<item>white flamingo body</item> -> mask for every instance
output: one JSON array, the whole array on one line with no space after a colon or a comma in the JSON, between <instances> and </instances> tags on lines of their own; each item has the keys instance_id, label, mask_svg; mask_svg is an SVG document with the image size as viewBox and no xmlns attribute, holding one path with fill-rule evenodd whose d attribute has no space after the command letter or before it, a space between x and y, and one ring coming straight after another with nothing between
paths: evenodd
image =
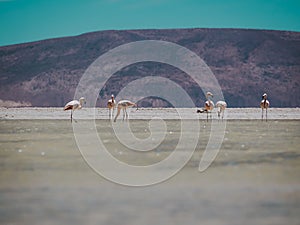
<instances>
[{"instance_id":1,"label":"white flamingo body","mask_svg":"<svg viewBox=\"0 0 300 225\"><path fill-rule=\"evenodd\" d=\"M263 119L263 113L264 115L263 111L266 110L266 114L265 112L266 116L265 115L266 119L267 122L267 111L270 105L270 103L267 99L267 95L265 92L262 97L262 99L260 103L260 106L262 110L262 121Z\"/></svg>"},{"instance_id":2,"label":"white flamingo body","mask_svg":"<svg viewBox=\"0 0 300 225\"><path fill-rule=\"evenodd\" d=\"M137 104L132 102L128 100L122 100L118 102L117 107L117 113L114 119L114 122L116 122L117 118L120 114L121 108L123 111L123 121L125 118L125 116L127 120L128 118L128 114L126 109L129 107L134 107L134 106L138 108Z\"/></svg>"},{"instance_id":3,"label":"white flamingo body","mask_svg":"<svg viewBox=\"0 0 300 225\"><path fill-rule=\"evenodd\" d=\"M84 103L85 103L85 98L81 97L78 102L78 100L73 100L67 103L64 107L64 111L69 110L71 110L71 123L73 119L73 111L78 110L76 109L80 109L82 108Z\"/></svg>"},{"instance_id":4,"label":"white flamingo body","mask_svg":"<svg viewBox=\"0 0 300 225\"><path fill-rule=\"evenodd\" d=\"M222 121L224 117L224 113L227 106L227 103L224 101L218 101L216 104L216 106L218 110L218 116L219 120L221 115L222 117Z\"/></svg>"},{"instance_id":5,"label":"white flamingo body","mask_svg":"<svg viewBox=\"0 0 300 225\"><path fill-rule=\"evenodd\" d=\"M114 98L114 94L113 96L112 94L111 99L109 99L107 103L107 107L109 110L109 119L112 119L114 115L114 111L116 106L116 102Z\"/></svg>"},{"instance_id":6,"label":"white flamingo body","mask_svg":"<svg viewBox=\"0 0 300 225\"><path fill-rule=\"evenodd\" d=\"M205 103L204 111L205 110L207 112L211 112L213 110L214 106L214 102L211 100L207 100Z\"/></svg>"},{"instance_id":7,"label":"white flamingo body","mask_svg":"<svg viewBox=\"0 0 300 225\"><path fill-rule=\"evenodd\" d=\"M210 113L211 113L214 107L214 102L209 98L214 96L213 95L211 92L207 92L206 94L206 98L207 100L204 105L204 108L197 110L197 113L201 113L206 112L207 114L207 122L208 120L208 113ZM210 118L212 118L211 114L210 114Z\"/></svg>"}]
</instances>

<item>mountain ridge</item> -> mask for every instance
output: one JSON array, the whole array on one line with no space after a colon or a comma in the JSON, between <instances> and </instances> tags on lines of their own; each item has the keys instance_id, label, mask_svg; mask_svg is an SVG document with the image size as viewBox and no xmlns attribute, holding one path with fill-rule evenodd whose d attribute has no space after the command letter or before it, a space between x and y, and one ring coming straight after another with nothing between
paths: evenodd
<instances>
[{"instance_id":1,"label":"mountain ridge","mask_svg":"<svg viewBox=\"0 0 300 225\"><path fill-rule=\"evenodd\" d=\"M253 107L258 106L262 93L267 92L271 102L271 106L278 107L298 107L300 103L299 79L300 67L300 32L244 29L231 29L194 28L192 29L160 29L138 30L113 30L92 32L69 37L65 37L0 47L0 105L7 106L12 102L34 106L63 106L67 101L72 99L81 76L91 63L101 55L116 47L130 42L142 40L160 40L172 42L187 48L202 58L210 68L219 82L229 107ZM172 79L186 90L198 107L202 106L205 98L200 88L182 72L171 67L145 63L127 67L113 75L101 91L97 106L104 107L111 93L118 94L122 87L131 81L147 75L157 75ZM144 106L151 107L170 106L166 102L154 98L143 100Z\"/></svg>"}]
</instances>

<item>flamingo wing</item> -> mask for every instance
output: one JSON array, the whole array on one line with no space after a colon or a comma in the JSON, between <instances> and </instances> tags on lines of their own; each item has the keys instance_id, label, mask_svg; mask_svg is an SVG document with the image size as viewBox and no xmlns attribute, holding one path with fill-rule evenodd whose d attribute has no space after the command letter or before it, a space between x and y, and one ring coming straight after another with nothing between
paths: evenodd
<instances>
[{"instance_id":1,"label":"flamingo wing","mask_svg":"<svg viewBox=\"0 0 300 225\"><path fill-rule=\"evenodd\" d=\"M64 110L70 110L70 109L74 110L79 107L80 103L78 102L80 101L74 100L69 102L65 105Z\"/></svg>"},{"instance_id":2,"label":"flamingo wing","mask_svg":"<svg viewBox=\"0 0 300 225\"><path fill-rule=\"evenodd\" d=\"M219 101L216 103L216 107L221 107L226 108L227 107L227 103L223 101Z\"/></svg>"},{"instance_id":3,"label":"flamingo wing","mask_svg":"<svg viewBox=\"0 0 300 225\"><path fill-rule=\"evenodd\" d=\"M209 111L213 109L214 105L214 104L211 100L207 100L205 103L205 109Z\"/></svg>"}]
</instances>

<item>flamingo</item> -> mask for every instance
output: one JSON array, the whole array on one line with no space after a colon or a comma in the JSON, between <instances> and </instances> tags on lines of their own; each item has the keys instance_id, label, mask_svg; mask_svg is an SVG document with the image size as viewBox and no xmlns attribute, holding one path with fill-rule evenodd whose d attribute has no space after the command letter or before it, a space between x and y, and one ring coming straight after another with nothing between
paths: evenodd
<instances>
[{"instance_id":1,"label":"flamingo","mask_svg":"<svg viewBox=\"0 0 300 225\"><path fill-rule=\"evenodd\" d=\"M109 101L108 99L107 106L109 110L109 119L112 119L114 114L114 111L116 106L116 102L114 98L114 95L111 95L111 99Z\"/></svg>"},{"instance_id":2,"label":"flamingo","mask_svg":"<svg viewBox=\"0 0 300 225\"><path fill-rule=\"evenodd\" d=\"M218 108L218 117L220 120L221 113L222 115L222 121L224 117L224 113L227 106L227 103L224 101L219 101L216 103L216 107Z\"/></svg>"},{"instance_id":3,"label":"flamingo","mask_svg":"<svg viewBox=\"0 0 300 225\"><path fill-rule=\"evenodd\" d=\"M262 110L262 121L263 119L263 111L265 108L266 112L266 122L267 120L267 109L269 108L270 104L270 103L267 99L267 95L265 92L262 96L262 99L260 103L260 106Z\"/></svg>"},{"instance_id":4,"label":"flamingo","mask_svg":"<svg viewBox=\"0 0 300 225\"><path fill-rule=\"evenodd\" d=\"M80 109L82 108L84 103L85 103L85 98L83 97L81 97L78 102L78 100L73 100L67 103L64 108L64 111L69 110L71 110L71 124L72 122L73 117L72 119L73 110L74 112L76 109ZM74 118L75 122L77 121Z\"/></svg>"},{"instance_id":5,"label":"flamingo","mask_svg":"<svg viewBox=\"0 0 300 225\"><path fill-rule=\"evenodd\" d=\"M207 122L208 120L208 113L210 113L211 113L214 107L214 104L212 100L210 100L210 97L213 97L213 94L211 92L207 92L206 95L207 102L206 100L204 107L204 108L197 110L197 113L201 113L206 112L207 114ZM212 118L211 114L210 114L210 118Z\"/></svg>"},{"instance_id":6,"label":"flamingo","mask_svg":"<svg viewBox=\"0 0 300 225\"><path fill-rule=\"evenodd\" d=\"M117 114L114 119L114 121L115 123L117 118L120 114L121 108L123 111L123 122L126 114L126 119L128 119L128 115L126 109L129 107L135 107L133 106L137 107L137 111L138 109L138 108L137 104L132 102L128 100L122 100L118 102L117 107Z\"/></svg>"}]
</instances>

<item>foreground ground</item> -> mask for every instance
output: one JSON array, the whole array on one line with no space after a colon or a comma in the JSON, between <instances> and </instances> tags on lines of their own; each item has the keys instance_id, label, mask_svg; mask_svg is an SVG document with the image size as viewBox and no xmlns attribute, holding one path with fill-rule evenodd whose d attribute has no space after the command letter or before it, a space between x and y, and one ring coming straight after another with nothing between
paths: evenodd
<instances>
[{"instance_id":1,"label":"foreground ground","mask_svg":"<svg viewBox=\"0 0 300 225\"><path fill-rule=\"evenodd\" d=\"M199 162L207 143L210 132L211 122L206 122L206 116L201 114L199 142L192 157L183 169L173 177L161 183L146 187L129 187L110 182L92 170L81 155L75 140L72 126L67 116L64 120L42 118L52 115L52 109L42 109L43 113L28 113L26 119L21 119L21 110L14 109L14 113L6 111L7 115L1 113L0 131L0 224L79 224L120 224L124 225L145 224L276 224L299 224L300 200L300 181L299 177L300 167L300 120L289 116L299 117L295 109L283 109L280 114L289 120L274 119L275 111L270 111L270 119L273 112L273 119L263 123L259 120L235 119L227 121L223 142L218 156L209 168L203 172L198 171ZM171 119L166 122L168 135L162 144L148 153L136 153L119 143L114 135L111 122L104 120L95 120L96 128L105 145L112 155L122 161L132 164L151 164L168 156L176 145L180 132L179 120ZM130 120L131 131L141 139L149 135L148 119ZM131 110L131 118L144 111ZM77 114L78 118L89 112L83 110ZM86 121L78 119L78 123L84 125ZM3 119L14 115L13 120ZM42 117L31 120L38 115ZM103 110L103 118L107 111ZM249 110L249 115L255 115ZM232 109L231 113L238 112ZM185 132L194 132L192 129ZM65 113L59 115L66 117Z\"/></svg>"}]
</instances>

